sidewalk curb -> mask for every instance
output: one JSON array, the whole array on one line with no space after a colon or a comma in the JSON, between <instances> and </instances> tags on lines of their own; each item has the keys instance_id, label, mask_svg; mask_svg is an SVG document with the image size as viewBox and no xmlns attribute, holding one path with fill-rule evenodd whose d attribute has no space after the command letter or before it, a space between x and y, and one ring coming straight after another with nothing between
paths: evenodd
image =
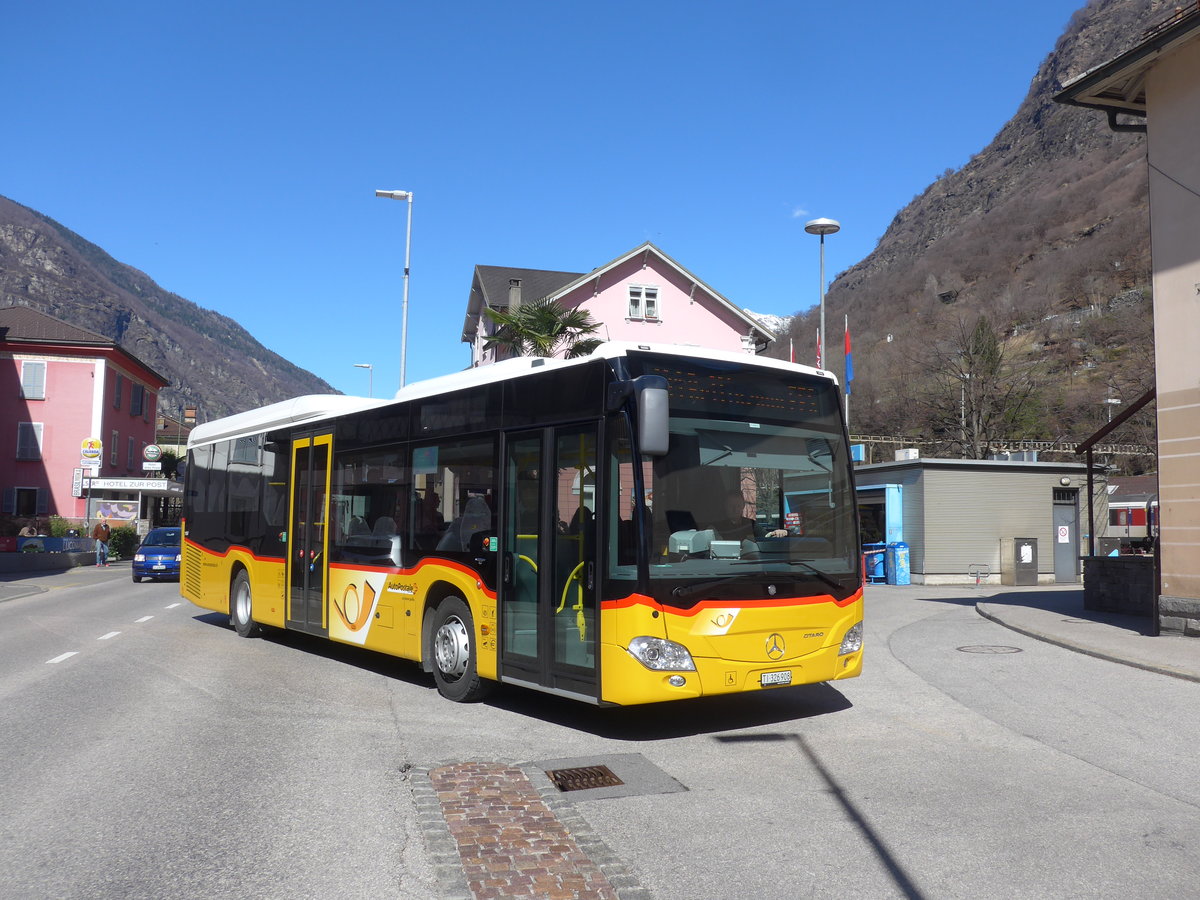
<instances>
[{"instance_id":1,"label":"sidewalk curb","mask_svg":"<svg viewBox=\"0 0 1200 900\"><path fill-rule=\"evenodd\" d=\"M977 613L984 618L1020 634L1088 656L1192 682L1200 683L1200 676L1171 667L1147 662L1101 650L1054 636L1026 627L1017 626L982 608L983 603L976 603L975 608Z\"/></svg>"}]
</instances>

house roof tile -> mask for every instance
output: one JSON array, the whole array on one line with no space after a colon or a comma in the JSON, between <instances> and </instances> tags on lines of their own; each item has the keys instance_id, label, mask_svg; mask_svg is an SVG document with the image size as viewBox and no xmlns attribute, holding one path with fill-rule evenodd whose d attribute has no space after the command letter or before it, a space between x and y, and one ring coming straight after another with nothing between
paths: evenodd
<instances>
[{"instance_id":1,"label":"house roof tile","mask_svg":"<svg viewBox=\"0 0 1200 900\"><path fill-rule=\"evenodd\" d=\"M26 306L8 306L0 309L0 339L11 341L46 341L77 344L94 344L110 346L118 346L111 339L52 317Z\"/></svg>"}]
</instances>

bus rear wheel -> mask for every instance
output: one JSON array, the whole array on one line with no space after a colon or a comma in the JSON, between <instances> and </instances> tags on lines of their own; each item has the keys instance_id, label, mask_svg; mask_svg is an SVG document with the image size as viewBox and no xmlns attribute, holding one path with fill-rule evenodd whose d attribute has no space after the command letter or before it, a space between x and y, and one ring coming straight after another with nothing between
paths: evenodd
<instances>
[{"instance_id":1,"label":"bus rear wheel","mask_svg":"<svg viewBox=\"0 0 1200 900\"><path fill-rule=\"evenodd\" d=\"M448 699L457 702L473 702L481 699L490 691L491 685L480 678L477 671L473 621L469 608L463 599L451 595L440 602L434 613L432 642L433 672L439 693Z\"/></svg>"},{"instance_id":2,"label":"bus rear wheel","mask_svg":"<svg viewBox=\"0 0 1200 900\"><path fill-rule=\"evenodd\" d=\"M258 636L262 630L260 626L252 620L252 595L249 577L246 571L242 570L235 576L230 593L230 623L239 636L248 638Z\"/></svg>"}]
</instances>

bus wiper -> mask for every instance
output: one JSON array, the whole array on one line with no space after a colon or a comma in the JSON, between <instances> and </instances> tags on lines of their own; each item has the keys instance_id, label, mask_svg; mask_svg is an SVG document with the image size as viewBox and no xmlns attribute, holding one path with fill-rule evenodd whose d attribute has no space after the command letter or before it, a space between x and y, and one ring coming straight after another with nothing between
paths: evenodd
<instances>
[{"instance_id":1,"label":"bus wiper","mask_svg":"<svg viewBox=\"0 0 1200 900\"><path fill-rule=\"evenodd\" d=\"M729 575L721 579L705 582L688 587L678 586L671 591L672 595L683 600L687 600L704 593L706 593L724 585L728 584L730 580L737 577L733 575ZM740 578L738 583L741 583Z\"/></svg>"},{"instance_id":2,"label":"bus wiper","mask_svg":"<svg viewBox=\"0 0 1200 900\"><path fill-rule=\"evenodd\" d=\"M771 565L802 566L826 584L838 590L843 590L845 586L817 568L800 560L788 559L751 560L734 562L733 565L752 565L759 566L765 563Z\"/></svg>"},{"instance_id":3,"label":"bus wiper","mask_svg":"<svg viewBox=\"0 0 1200 900\"><path fill-rule=\"evenodd\" d=\"M821 581L839 591L844 590L844 586L839 582L817 568L805 562L798 560L787 560L788 565L802 566L817 577Z\"/></svg>"},{"instance_id":4,"label":"bus wiper","mask_svg":"<svg viewBox=\"0 0 1200 900\"><path fill-rule=\"evenodd\" d=\"M731 574L722 579L705 582L688 587L678 586L671 591L673 596L682 600L688 600L702 594L710 592L729 583L734 578L738 586L745 586L748 582ZM817 568L805 562L797 560L780 561L786 565L800 566L806 569L827 585L839 591L844 590L844 586L839 582ZM756 580L762 581L769 580L770 576L763 572ZM738 565L758 564L747 561L733 564Z\"/></svg>"}]
</instances>

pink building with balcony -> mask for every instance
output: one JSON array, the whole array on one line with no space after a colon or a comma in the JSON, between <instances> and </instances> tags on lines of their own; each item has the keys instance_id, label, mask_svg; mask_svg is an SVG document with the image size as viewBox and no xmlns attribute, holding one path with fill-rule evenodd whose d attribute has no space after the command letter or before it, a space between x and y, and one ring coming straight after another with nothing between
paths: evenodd
<instances>
[{"instance_id":1,"label":"pink building with balcony","mask_svg":"<svg viewBox=\"0 0 1200 900\"><path fill-rule=\"evenodd\" d=\"M0 308L0 513L30 519L56 515L71 519L87 519L84 457L95 455L97 447L85 448L85 442L100 442L97 475L110 484L114 479L129 481L129 490L95 490L92 497L136 503L141 494L134 482L143 480L143 448L155 442L157 394L168 381L111 340L23 306Z\"/></svg>"},{"instance_id":2,"label":"pink building with balcony","mask_svg":"<svg viewBox=\"0 0 1200 900\"><path fill-rule=\"evenodd\" d=\"M484 344L497 328L485 312L487 308L508 310L521 303L550 298L570 309L583 307L601 327L596 336L603 340L685 344L754 354L762 351L777 336L659 249L649 241L589 273L579 273L476 265L461 340L471 346L471 366L485 365L497 361L495 350L484 350Z\"/></svg>"}]
</instances>

